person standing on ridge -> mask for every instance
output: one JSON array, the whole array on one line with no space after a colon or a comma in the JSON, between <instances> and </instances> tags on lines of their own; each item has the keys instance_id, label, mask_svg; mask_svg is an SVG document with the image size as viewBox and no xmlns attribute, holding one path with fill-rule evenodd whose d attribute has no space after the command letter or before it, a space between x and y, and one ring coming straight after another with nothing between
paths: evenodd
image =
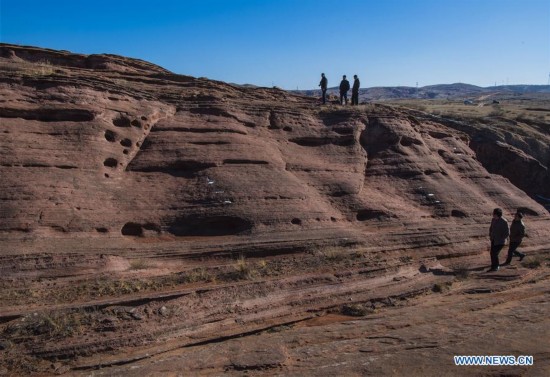
<instances>
[{"instance_id":1,"label":"person standing on ridge","mask_svg":"<svg viewBox=\"0 0 550 377\"><path fill-rule=\"evenodd\" d=\"M503 265L504 266L510 264L513 256L518 256L521 262L525 256L525 254L517 251L518 246L521 244L522 240L525 235L525 226L522 220L523 214L518 210L515 215L510 227L510 240L507 258Z\"/></svg>"},{"instance_id":2,"label":"person standing on ridge","mask_svg":"<svg viewBox=\"0 0 550 377\"><path fill-rule=\"evenodd\" d=\"M508 223L506 219L502 217L503 211L499 208L495 208L493 211L493 216L490 227L489 233L491 244L490 252L491 258L491 268L487 271L489 272L499 271L499 254L502 249L506 243L506 239L507 239L510 233Z\"/></svg>"},{"instance_id":3,"label":"person standing on ridge","mask_svg":"<svg viewBox=\"0 0 550 377\"><path fill-rule=\"evenodd\" d=\"M326 94L328 82L327 78L326 78L324 73L322 73L321 76L322 77L320 82L319 85L321 87L322 93L322 104L325 104L326 102Z\"/></svg>"},{"instance_id":4,"label":"person standing on ridge","mask_svg":"<svg viewBox=\"0 0 550 377\"><path fill-rule=\"evenodd\" d=\"M354 75L354 82L352 90L352 94L351 105L358 105L359 103L359 92L360 82L357 75Z\"/></svg>"},{"instance_id":5,"label":"person standing on ridge","mask_svg":"<svg viewBox=\"0 0 550 377\"><path fill-rule=\"evenodd\" d=\"M345 101L346 106L347 104L347 100L348 102L347 95L348 90L349 92L350 86L349 82L346 78L346 75L343 75L343 78L341 82L339 87L340 93L340 104L344 105L344 99Z\"/></svg>"}]
</instances>

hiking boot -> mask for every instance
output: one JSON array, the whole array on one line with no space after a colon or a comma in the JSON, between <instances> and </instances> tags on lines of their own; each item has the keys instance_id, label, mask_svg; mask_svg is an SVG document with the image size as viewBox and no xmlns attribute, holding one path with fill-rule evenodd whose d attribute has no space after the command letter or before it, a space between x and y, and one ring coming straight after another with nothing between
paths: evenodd
<instances>
[{"instance_id":1,"label":"hiking boot","mask_svg":"<svg viewBox=\"0 0 550 377\"><path fill-rule=\"evenodd\" d=\"M524 258L525 258L526 254L521 254L519 258L520 263Z\"/></svg>"},{"instance_id":2,"label":"hiking boot","mask_svg":"<svg viewBox=\"0 0 550 377\"><path fill-rule=\"evenodd\" d=\"M495 272L499 270L499 267L495 267L497 268L492 268L487 271L488 272Z\"/></svg>"},{"instance_id":3,"label":"hiking boot","mask_svg":"<svg viewBox=\"0 0 550 377\"><path fill-rule=\"evenodd\" d=\"M503 263L502 262L501 266L506 266L510 265L511 262L509 261L507 261Z\"/></svg>"}]
</instances>

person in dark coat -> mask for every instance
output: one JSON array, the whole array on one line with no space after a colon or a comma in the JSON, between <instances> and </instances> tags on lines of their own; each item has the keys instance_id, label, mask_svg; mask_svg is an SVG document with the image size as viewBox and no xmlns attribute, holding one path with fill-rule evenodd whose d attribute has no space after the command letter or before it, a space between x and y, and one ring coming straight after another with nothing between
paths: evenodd
<instances>
[{"instance_id":1,"label":"person in dark coat","mask_svg":"<svg viewBox=\"0 0 550 377\"><path fill-rule=\"evenodd\" d=\"M344 99L345 101L346 106L347 104L347 100L348 102L347 95L348 90L349 92L350 86L349 82L346 78L346 75L343 75L343 78L340 84L339 91L340 89L340 104L344 105Z\"/></svg>"},{"instance_id":2,"label":"person in dark coat","mask_svg":"<svg viewBox=\"0 0 550 377\"><path fill-rule=\"evenodd\" d=\"M518 256L521 262L525 256L525 254L517 251L518 246L521 244L522 240L525 235L525 226L522 220L523 214L519 211L517 211L511 224L510 229L510 240L507 258L503 265L510 265L513 256Z\"/></svg>"},{"instance_id":3,"label":"person in dark coat","mask_svg":"<svg viewBox=\"0 0 550 377\"><path fill-rule=\"evenodd\" d=\"M506 243L506 241L510 233L508 223L506 219L502 217L503 211L499 208L495 208L493 211L493 216L490 227L489 233L491 244L490 252L491 258L491 267L489 272L498 271L499 267L499 254L502 249Z\"/></svg>"},{"instance_id":4,"label":"person in dark coat","mask_svg":"<svg viewBox=\"0 0 550 377\"><path fill-rule=\"evenodd\" d=\"M322 73L321 76L322 77L320 82L319 85L321 87L322 93L322 103L325 104L326 102L326 94L328 82L327 78L326 78L324 73Z\"/></svg>"},{"instance_id":5,"label":"person in dark coat","mask_svg":"<svg viewBox=\"0 0 550 377\"><path fill-rule=\"evenodd\" d=\"M354 75L354 82L352 90L352 95L351 104L354 105L358 105L359 103L359 92L360 82L357 76L358 75Z\"/></svg>"}]
</instances>

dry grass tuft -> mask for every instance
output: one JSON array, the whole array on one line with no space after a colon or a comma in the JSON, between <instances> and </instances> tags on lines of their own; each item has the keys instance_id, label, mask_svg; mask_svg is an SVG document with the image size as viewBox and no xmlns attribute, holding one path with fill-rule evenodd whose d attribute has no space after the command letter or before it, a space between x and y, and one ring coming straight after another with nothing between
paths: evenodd
<instances>
[{"instance_id":1,"label":"dry grass tuft","mask_svg":"<svg viewBox=\"0 0 550 377\"><path fill-rule=\"evenodd\" d=\"M543 264L544 259L540 256L534 256L536 257L528 258L520 263L522 266L527 268L532 269L540 268Z\"/></svg>"},{"instance_id":2,"label":"dry grass tuft","mask_svg":"<svg viewBox=\"0 0 550 377\"><path fill-rule=\"evenodd\" d=\"M433 287L432 286L432 291L436 293L442 293L446 292L450 290L452 286L452 282L445 282L443 283L435 283Z\"/></svg>"},{"instance_id":3,"label":"dry grass tuft","mask_svg":"<svg viewBox=\"0 0 550 377\"><path fill-rule=\"evenodd\" d=\"M131 260L129 269L132 270L142 270L150 268L151 267L150 262L144 259L137 259L135 260Z\"/></svg>"}]
</instances>

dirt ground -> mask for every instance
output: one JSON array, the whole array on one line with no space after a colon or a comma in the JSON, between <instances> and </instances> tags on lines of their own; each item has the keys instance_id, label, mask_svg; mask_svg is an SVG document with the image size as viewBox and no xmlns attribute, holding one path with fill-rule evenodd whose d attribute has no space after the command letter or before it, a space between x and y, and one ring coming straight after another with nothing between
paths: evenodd
<instances>
[{"instance_id":1,"label":"dirt ground","mask_svg":"<svg viewBox=\"0 0 550 377\"><path fill-rule=\"evenodd\" d=\"M549 300L550 250L526 246L527 258L492 273L487 272L488 254L485 249L467 257L447 259L404 257L402 253L383 252L374 257L360 246L339 248L327 248L291 256L221 258L203 258L197 269L180 259L147 258L133 262L121 257L104 257L88 269L80 269L78 275L29 277L37 273L30 269L11 282L32 281L30 285L18 290L3 285L2 336L3 375L46 375L65 374L87 376L244 375L316 376L320 373L339 376L392 375L498 375L541 376L550 372L548 304ZM452 356L477 355L534 356L533 366L455 366ZM167 241L162 248L173 248L175 243Z\"/></svg>"}]
</instances>

